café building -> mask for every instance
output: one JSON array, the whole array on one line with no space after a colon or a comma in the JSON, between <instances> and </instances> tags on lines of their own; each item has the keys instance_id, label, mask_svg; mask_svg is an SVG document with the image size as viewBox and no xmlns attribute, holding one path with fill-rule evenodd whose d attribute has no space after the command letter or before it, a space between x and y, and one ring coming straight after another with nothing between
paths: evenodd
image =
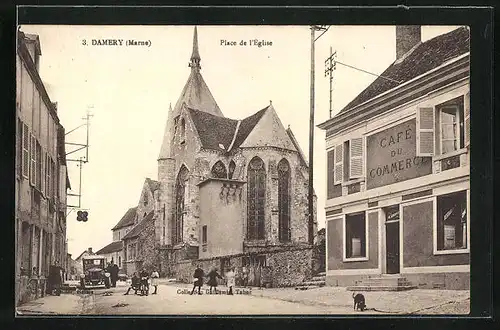
<instances>
[{"instance_id":1,"label":"caf\u00e9 building","mask_svg":"<svg viewBox=\"0 0 500 330\"><path fill-rule=\"evenodd\" d=\"M334 117L318 126L326 132L327 172L326 230L327 247L326 258L326 285L343 286L389 286L373 279L400 278L389 285L426 288L468 289L470 273L470 166L469 43L469 31L465 26L421 43L421 26L396 26L396 60L371 84Z\"/></svg>"}]
</instances>

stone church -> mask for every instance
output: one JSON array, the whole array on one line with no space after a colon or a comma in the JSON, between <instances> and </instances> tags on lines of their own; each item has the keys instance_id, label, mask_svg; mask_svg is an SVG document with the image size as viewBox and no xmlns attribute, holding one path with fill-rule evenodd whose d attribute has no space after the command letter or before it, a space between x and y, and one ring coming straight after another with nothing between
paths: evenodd
<instances>
[{"instance_id":1,"label":"stone church","mask_svg":"<svg viewBox=\"0 0 500 330\"><path fill-rule=\"evenodd\" d=\"M293 285L311 276L312 247L308 242L308 164L290 128L285 129L271 103L247 118L238 120L225 117L201 75L201 58L199 53L197 31L195 26L189 76L175 107L170 106L163 141L158 159L158 181L146 178L135 213L131 218L132 228L122 237L124 268L129 275L139 268L155 266L163 276L170 276L182 281L191 281L194 268L199 264L206 271L213 267L224 273L229 266L234 266L237 272L245 265L250 272L250 284L276 286ZM314 232L316 232L316 196L314 196Z\"/></svg>"}]
</instances>

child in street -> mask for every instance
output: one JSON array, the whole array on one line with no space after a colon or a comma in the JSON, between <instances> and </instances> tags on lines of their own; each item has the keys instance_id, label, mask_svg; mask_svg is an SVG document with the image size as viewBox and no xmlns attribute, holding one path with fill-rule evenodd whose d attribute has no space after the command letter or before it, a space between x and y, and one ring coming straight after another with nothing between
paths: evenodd
<instances>
[{"instance_id":1,"label":"child in street","mask_svg":"<svg viewBox=\"0 0 500 330\"><path fill-rule=\"evenodd\" d=\"M159 274L156 269L153 269L153 272L151 274L151 285L154 286L155 289L153 293L151 294L157 294L158 281L159 275Z\"/></svg>"},{"instance_id":2,"label":"child in street","mask_svg":"<svg viewBox=\"0 0 500 330\"><path fill-rule=\"evenodd\" d=\"M126 293L123 295L128 295L130 290L132 289L134 290L134 294L137 294L137 292L140 288L140 279L135 271L131 280L131 285L128 289Z\"/></svg>"}]
</instances>

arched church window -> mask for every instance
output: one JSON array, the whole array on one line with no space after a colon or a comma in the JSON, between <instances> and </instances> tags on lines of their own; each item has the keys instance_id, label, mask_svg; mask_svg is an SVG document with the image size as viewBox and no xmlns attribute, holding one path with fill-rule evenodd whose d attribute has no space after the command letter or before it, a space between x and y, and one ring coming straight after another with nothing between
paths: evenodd
<instances>
[{"instance_id":1,"label":"arched church window","mask_svg":"<svg viewBox=\"0 0 500 330\"><path fill-rule=\"evenodd\" d=\"M250 162L248 168L248 184L247 188L248 200L248 212L247 217L248 221L247 226L247 237L249 240L260 239L265 239L265 232L264 228L265 224L265 207L266 185L266 173L264 163L260 157L254 157Z\"/></svg>"},{"instance_id":2,"label":"arched church window","mask_svg":"<svg viewBox=\"0 0 500 330\"><path fill-rule=\"evenodd\" d=\"M279 221L279 240L282 242L286 242L290 241L291 237L290 222L290 167L288 162L286 159L282 159L278 164L278 199Z\"/></svg>"},{"instance_id":3,"label":"arched church window","mask_svg":"<svg viewBox=\"0 0 500 330\"><path fill-rule=\"evenodd\" d=\"M227 178L227 173L225 165L220 161L217 161L212 168L211 173L212 177L217 178Z\"/></svg>"},{"instance_id":4,"label":"arched church window","mask_svg":"<svg viewBox=\"0 0 500 330\"><path fill-rule=\"evenodd\" d=\"M183 117L180 121L180 143L184 143L185 141L185 128L186 130L185 120Z\"/></svg>"},{"instance_id":5,"label":"arched church window","mask_svg":"<svg viewBox=\"0 0 500 330\"><path fill-rule=\"evenodd\" d=\"M189 173L186 167L183 165L180 170L177 177L176 184L176 199L175 216L173 220L172 229L172 244L176 244L183 241L183 222L185 203L185 195L186 181Z\"/></svg>"},{"instance_id":6,"label":"arched church window","mask_svg":"<svg viewBox=\"0 0 500 330\"><path fill-rule=\"evenodd\" d=\"M233 177L236 165L234 161L232 159L229 165L229 174L228 178L231 179L233 179Z\"/></svg>"}]
</instances>

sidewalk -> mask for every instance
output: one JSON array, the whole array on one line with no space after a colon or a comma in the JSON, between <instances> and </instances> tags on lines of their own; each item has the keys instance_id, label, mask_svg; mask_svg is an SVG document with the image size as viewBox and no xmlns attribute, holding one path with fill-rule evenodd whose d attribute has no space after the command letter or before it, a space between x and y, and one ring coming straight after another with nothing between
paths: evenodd
<instances>
[{"instance_id":1,"label":"sidewalk","mask_svg":"<svg viewBox=\"0 0 500 330\"><path fill-rule=\"evenodd\" d=\"M470 311L470 291L446 290L434 290L414 289L414 290L394 292L362 292L365 297L368 310L374 310L385 313L396 314L435 314L437 309L441 313L468 314ZM266 289L256 289L252 290L252 295L293 302L301 303L307 305L318 305L336 307L346 307L353 308L353 302L352 293L341 287L326 287L317 288L306 290L296 290L292 288Z\"/></svg>"},{"instance_id":2,"label":"sidewalk","mask_svg":"<svg viewBox=\"0 0 500 330\"><path fill-rule=\"evenodd\" d=\"M390 314L416 314L420 315L431 314L456 314L464 315L470 313L470 292L465 290L436 290L414 289L409 291L389 292L362 292L366 300L367 312L373 311ZM341 307L346 308L353 309L353 303L352 292L343 287L334 287L326 286L305 290L295 290L295 288L278 288L262 289L254 287L250 288L252 296L267 298L290 302L299 303L306 305L332 307L332 309ZM173 285L182 287L191 288L192 284L174 283L167 283L167 281L163 281L159 284L166 285ZM226 286L219 286L219 289L225 290Z\"/></svg>"},{"instance_id":3,"label":"sidewalk","mask_svg":"<svg viewBox=\"0 0 500 330\"><path fill-rule=\"evenodd\" d=\"M21 316L26 315L38 315L49 314L54 315L63 314L61 315L69 314L76 315L89 313L87 312L93 308L93 303L94 297L92 295L66 294L62 294L59 296L48 295L21 305L16 308L17 314Z\"/></svg>"}]
</instances>

